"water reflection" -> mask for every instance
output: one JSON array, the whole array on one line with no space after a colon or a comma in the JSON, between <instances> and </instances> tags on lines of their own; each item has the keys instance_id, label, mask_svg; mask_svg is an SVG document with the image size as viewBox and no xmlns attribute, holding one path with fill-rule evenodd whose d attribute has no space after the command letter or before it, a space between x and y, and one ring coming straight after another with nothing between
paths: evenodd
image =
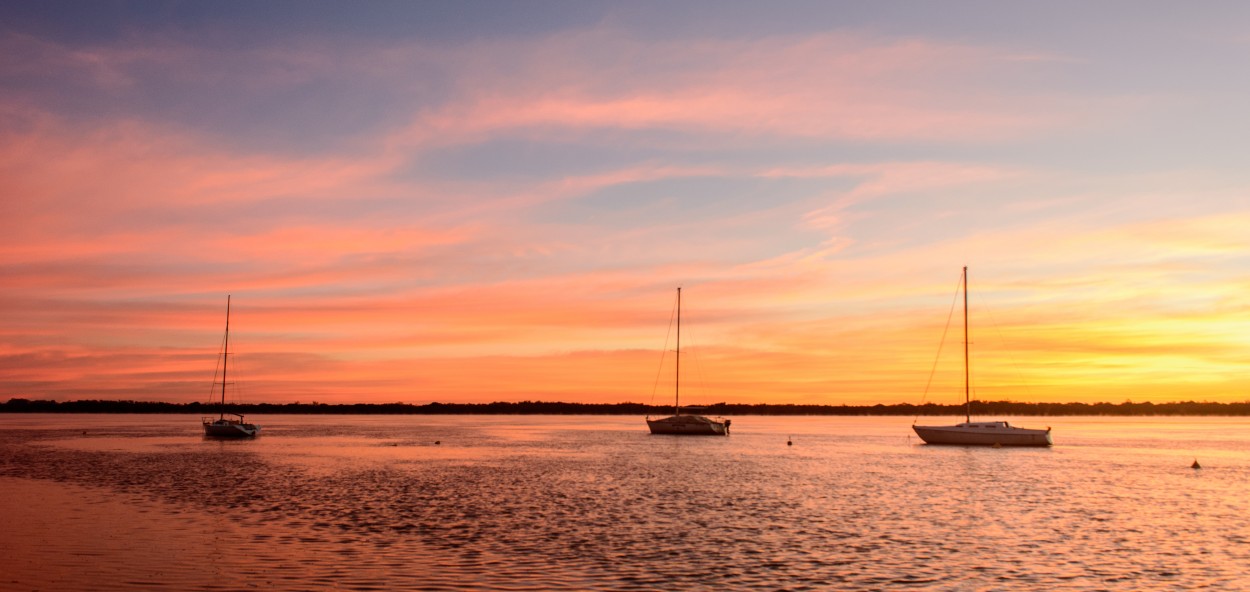
<instances>
[{"instance_id":1,"label":"water reflection","mask_svg":"<svg viewBox=\"0 0 1250 592\"><path fill-rule=\"evenodd\" d=\"M45 507L42 518L0 535L0 551L32 567L14 572L23 587L289 589L348 587L362 589L793 589L1126 589L1245 585L1241 571L1250 553L1244 485L1250 472L1245 421L1054 419L1063 443L1050 450L929 447L908 439L910 418L749 418L728 438L697 439L651 436L637 417L265 417L266 433L254 441L204 441L195 422L183 417L53 417L0 418L0 468L6 517ZM1195 453L1211 468L1196 472L1187 465Z\"/></svg>"}]
</instances>

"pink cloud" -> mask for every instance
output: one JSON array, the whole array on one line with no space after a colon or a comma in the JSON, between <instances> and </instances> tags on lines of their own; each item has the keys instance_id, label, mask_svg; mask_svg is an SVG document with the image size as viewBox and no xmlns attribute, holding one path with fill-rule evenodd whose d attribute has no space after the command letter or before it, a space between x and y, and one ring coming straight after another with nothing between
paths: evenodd
<instances>
[{"instance_id":1,"label":"pink cloud","mask_svg":"<svg viewBox=\"0 0 1250 592\"><path fill-rule=\"evenodd\" d=\"M481 140L485 135L540 130L666 129L736 135L833 139L980 141L1039 131L1087 118L1078 104L1052 96L1040 101L1023 93L1007 95L993 89L996 76L1018 66L1020 60L995 48L831 34L794 38L776 37L753 41L643 42L605 31L551 38L535 44L512 46L489 43L467 51L474 57L457 61L463 96L445 107L421 110L396 141L418 145Z\"/></svg>"},{"instance_id":2,"label":"pink cloud","mask_svg":"<svg viewBox=\"0 0 1250 592\"><path fill-rule=\"evenodd\" d=\"M79 123L14 98L0 106L16 122L0 141L0 255L4 260L0 374L19 394L185 400L206 391L226 293L235 293L234 328L256 400L340 401L546 399L647 402L664 336L672 287L686 285L693 353L705 357L712 401L912 402L922 386L956 271L965 262L976 268L978 290L1001 304L1003 326L1022 332L1041 399L1065 400L1073 384L1118 374L1127 384L1097 386L1098 398L1158 380L1157 367L1201 369L1221 397L1237 391L1239 362L1225 353L1247 345L1229 316L1244 313L1245 212L1216 216L1168 216L1120 225L1052 213L1080 200L1051 189L981 229L906 242L912 234L895 229L865 245L855 226L882 214L873 204L906 195L941 196L1047 181L1045 172L969 162L893 161L862 164L792 165L667 162L660 155L585 171L573 167L529 180L447 179L411 166L440 149L517 136L640 148L659 140L634 132L660 130L683 137L667 149L792 145L822 140L985 142L1060 129L1107 107L1094 99L1088 107L999 86L1005 70L1039 62L986 47L841 35L684 43L646 42L603 30L538 40L482 42L457 52L418 45L364 48L339 56L314 48L229 52L229 62L268 55L266 74L248 79L240 92L273 91L328 69L364 66L380 77L418 64L447 74L447 98L412 104L410 125L353 141L352 150L310 157L247 152L192 128L132 118ZM618 187L700 177L748 181L831 180L813 196L685 221L672 219L631 227L540 218L535 209ZM45 46L41 63L89 77L107 91L138 85L133 64L178 69L208 56L174 43L160 47L65 54ZM1140 207L1190 197L1193 177L1180 176L1177 191L1138 203L1105 187L1092 194ZM816 238L753 250L747 229L786 238L802 230ZM1179 286L1168 275L1205 269L1209 277ZM935 205L915 214L929 225L947 213ZM988 392L1011 381L986 369ZM370 203L389 200L401 205L369 212ZM225 67L204 75L232 80ZM1186 392L1174 384L1157 396Z\"/></svg>"}]
</instances>

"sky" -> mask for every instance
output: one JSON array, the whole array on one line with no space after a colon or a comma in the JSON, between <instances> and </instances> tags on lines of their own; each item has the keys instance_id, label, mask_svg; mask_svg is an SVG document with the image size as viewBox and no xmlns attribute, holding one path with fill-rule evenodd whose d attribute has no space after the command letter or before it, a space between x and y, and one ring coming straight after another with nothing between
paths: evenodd
<instances>
[{"instance_id":1,"label":"sky","mask_svg":"<svg viewBox=\"0 0 1250 592\"><path fill-rule=\"evenodd\" d=\"M525 401L672 403L675 289L681 287L683 403L893 404L963 402L960 270L969 267L972 393L977 399L1034 402L1247 401L1250 397L1250 82L1250 5L1242 2L656 2L290 1L138 2L0 2L0 399L210 401L230 298L231 377L245 402L403 403Z\"/></svg>"}]
</instances>

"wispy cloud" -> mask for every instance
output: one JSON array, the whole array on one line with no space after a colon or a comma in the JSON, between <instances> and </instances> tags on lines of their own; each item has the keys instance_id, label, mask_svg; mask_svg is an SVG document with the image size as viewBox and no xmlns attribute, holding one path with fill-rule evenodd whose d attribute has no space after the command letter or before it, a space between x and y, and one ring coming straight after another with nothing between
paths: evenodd
<instances>
[{"instance_id":1,"label":"wispy cloud","mask_svg":"<svg viewBox=\"0 0 1250 592\"><path fill-rule=\"evenodd\" d=\"M328 36L221 45L210 32L133 31L119 40L73 43L12 31L0 35L0 80L0 311L0 389L17 397L199 399L206 393L226 295L233 293L243 372L255 400L343 401L545 399L646 402L652 394L675 286L688 289L692 354L702 362L707 401L894 402L919 398L960 265L974 266L977 294L1023 353L1019 379L1000 371L1008 361L989 355L979 370L983 392L1025 400L1243 398L1237 350L1248 350L1238 320L1246 312L1244 174L1213 164L1205 170L1097 163L1110 149L1134 147L1105 136L1145 122L1159 107L1149 93L1069 83L1099 62L1068 47L1003 46L1002 42L849 29L749 36L649 35L601 25L532 35L446 40Z\"/></svg>"}]
</instances>

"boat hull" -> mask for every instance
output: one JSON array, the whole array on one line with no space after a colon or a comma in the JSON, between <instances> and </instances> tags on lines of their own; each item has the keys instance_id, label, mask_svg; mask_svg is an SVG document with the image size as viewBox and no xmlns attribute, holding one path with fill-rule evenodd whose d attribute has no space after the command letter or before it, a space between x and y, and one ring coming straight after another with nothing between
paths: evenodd
<instances>
[{"instance_id":1,"label":"boat hull","mask_svg":"<svg viewBox=\"0 0 1250 592\"><path fill-rule=\"evenodd\" d=\"M646 420L652 434L677 435L728 435L729 431L730 420L714 420L703 416L693 415L678 415L670 417L653 420L649 418Z\"/></svg>"},{"instance_id":2,"label":"boat hull","mask_svg":"<svg viewBox=\"0 0 1250 592\"><path fill-rule=\"evenodd\" d=\"M204 435L208 437L225 438L245 438L254 437L260 432L260 426L240 421L234 420L218 419L220 420L205 420L203 423L204 431Z\"/></svg>"},{"instance_id":3,"label":"boat hull","mask_svg":"<svg viewBox=\"0 0 1250 592\"><path fill-rule=\"evenodd\" d=\"M1003 422L959 424L954 426L912 426L917 435L928 444L981 446L1011 446L1044 447L1053 446L1053 441L1049 429L1044 430L1013 427Z\"/></svg>"}]
</instances>

